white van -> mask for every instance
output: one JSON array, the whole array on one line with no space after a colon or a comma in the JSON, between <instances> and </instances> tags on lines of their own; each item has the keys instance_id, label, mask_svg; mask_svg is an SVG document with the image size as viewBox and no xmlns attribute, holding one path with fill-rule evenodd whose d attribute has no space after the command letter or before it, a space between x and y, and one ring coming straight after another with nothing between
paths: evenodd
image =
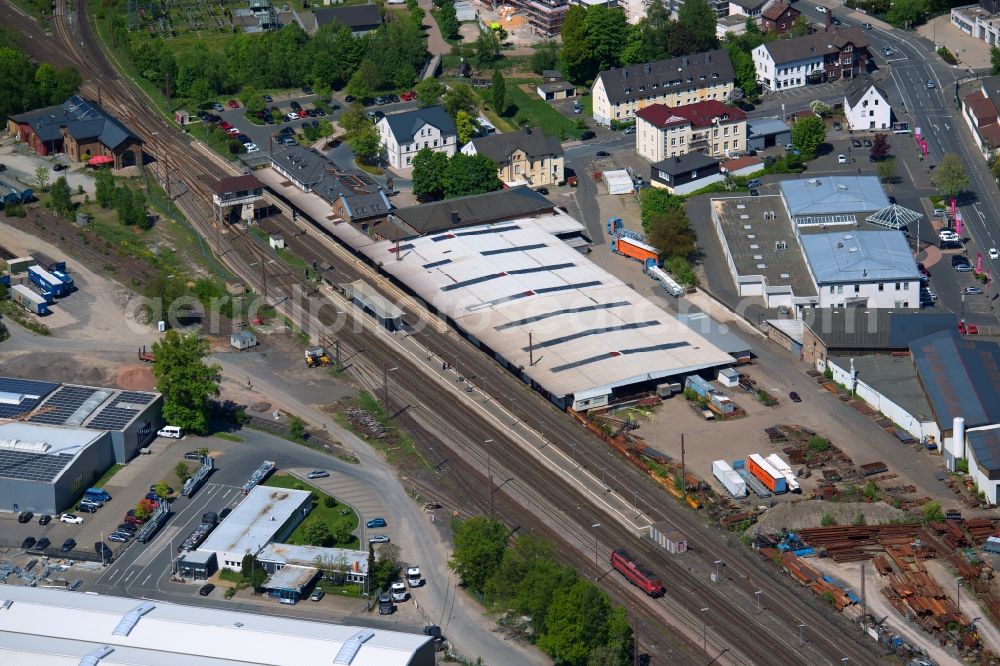
<instances>
[{"instance_id":1,"label":"white van","mask_svg":"<svg viewBox=\"0 0 1000 666\"><path fill-rule=\"evenodd\" d=\"M183 434L181 428L174 426L169 426L169 425L157 431L157 435L162 437L171 438L181 438Z\"/></svg>"}]
</instances>

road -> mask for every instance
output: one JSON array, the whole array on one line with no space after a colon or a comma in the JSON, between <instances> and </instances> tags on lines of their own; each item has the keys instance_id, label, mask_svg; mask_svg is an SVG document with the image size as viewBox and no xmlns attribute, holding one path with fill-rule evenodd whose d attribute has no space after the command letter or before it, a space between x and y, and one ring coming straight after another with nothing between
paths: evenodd
<instances>
[{"instance_id":1,"label":"road","mask_svg":"<svg viewBox=\"0 0 1000 666\"><path fill-rule=\"evenodd\" d=\"M407 426L407 419L419 420L417 439L439 457L456 462L470 495L480 495L487 477L485 467L511 476L498 493L535 516L536 530L572 547L563 554L586 570L592 540L587 521L600 522L604 555L611 546L625 545L672 582L669 598L655 603L633 592L601 566L595 573L615 599L625 599L633 611L663 634L668 626L683 637L665 639L689 652L699 641L690 639L706 630L704 608L710 608L715 626L708 642L712 658L720 648L730 650L718 663L835 663L848 656L852 663L874 663L874 645L846 631L847 623L784 576L776 577L772 565L746 552L739 544L705 525L703 516L664 500L664 494L622 460L610 455L606 447L467 343L449 334L428 330L425 341L434 355L450 359L466 378L487 389L491 412L503 417L488 417L478 405L479 397L441 390L412 353L403 354L401 342L380 344L370 329L359 332L343 329L337 333L350 353L362 351L353 369L362 380L377 387L382 367L397 367L392 407ZM153 135L160 123L132 117L153 151L160 151L182 169L175 176L189 187L177 200L208 240L252 288L259 289L309 331L318 331L325 322L298 310L287 302L295 280L287 274L268 274L263 281L243 240L221 238L205 224L205 183L222 170L211 160L198 159L196 150L173 132ZM619 513L603 507L621 505L628 497L646 521L668 520L694 539L697 548L681 563L636 536ZM333 263L342 277L363 276L391 296L397 296L392 287L309 229L306 237L296 237L292 249L308 260L314 257ZM549 455L565 464L571 454L606 462L609 495L592 476L570 467L573 474L541 467L524 455L540 438ZM107 68L101 55L90 52L88 58L75 54L86 78L92 79L96 66L111 83L115 111L140 113L145 103ZM708 574L717 559L726 559L729 577L723 585L710 583ZM767 614L752 614L755 590L762 590L770 601ZM798 645L797 624L807 625L805 646ZM406 319L416 321L428 318L427 312L410 310ZM514 432L506 424L516 420L532 429ZM62 36L64 47L75 52L75 44ZM504 406L514 398L513 416ZM24 31L39 33L29 22Z\"/></svg>"}]
</instances>

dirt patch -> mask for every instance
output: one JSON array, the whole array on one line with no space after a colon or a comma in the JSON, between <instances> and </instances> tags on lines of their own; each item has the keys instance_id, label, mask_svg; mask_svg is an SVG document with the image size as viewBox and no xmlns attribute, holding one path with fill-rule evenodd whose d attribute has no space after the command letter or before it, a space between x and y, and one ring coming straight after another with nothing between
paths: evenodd
<instances>
[{"instance_id":1,"label":"dirt patch","mask_svg":"<svg viewBox=\"0 0 1000 666\"><path fill-rule=\"evenodd\" d=\"M125 389L137 391L150 391L155 389L156 381L150 368L146 366L127 366L119 371L116 378L115 383L118 387Z\"/></svg>"},{"instance_id":2,"label":"dirt patch","mask_svg":"<svg viewBox=\"0 0 1000 666\"><path fill-rule=\"evenodd\" d=\"M88 353L84 359L80 354L53 352L25 352L3 355L0 365L3 374L7 376L31 378L35 380L71 383L94 386L109 386L114 384L117 373L117 361Z\"/></svg>"},{"instance_id":3,"label":"dirt patch","mask_svg":"<svg viewBox=\"0 0 1000 666\"><path fill-rule=\"evenodd\" d=\"M867 524L878 524L887 523L894 519L903 519L907 513L881 502L874 503L854 502L832 502L821 500L807 500L799 502L781 504L766 511L750 529L749 534L754 535L766 533L773 534L785 530L793 531L804 528L819 527L824 513L830 513L838 524L849 526L860 512L864 515Z\"/></svg>"}]
</instances>

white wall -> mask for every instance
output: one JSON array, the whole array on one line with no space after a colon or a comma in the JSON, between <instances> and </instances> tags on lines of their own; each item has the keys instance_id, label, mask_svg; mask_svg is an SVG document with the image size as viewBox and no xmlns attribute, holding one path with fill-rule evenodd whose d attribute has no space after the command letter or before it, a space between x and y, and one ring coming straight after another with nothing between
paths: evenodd
<instances>
[{"instance_id":1,"label":"white wall","mask_svg":"<svg viewBox=\"0 0 1000 666\"><path fill-rule=\"evenodd\" d=\"M891 108L887 101L878 93L874 87L870 87L854 107L849 107L845 96L844 102L845 114L850 129L862 131L873 129L889 129L891 124Z\"/></svg>"},{"instance_id":2,"label":"white wall","mask_svg":"<svg viewBox=\"0 0 1000 666\"><path fill-rule=\"evenodd\" d=\"M876 308L906 308L919 309L919 280L907 281L876 283L864 283L824 284L818 286L819 296L819 307L842 307L846 304L861 299L867 299L867 307ZM899 290L895 288L899 283Z\"/></svg>"},{"instance_id":3,"label":"white wall","mask_svg":"<svg viewBox=\"0 0 1000 666\"><path fill-rule=\"evenodd\" d=\"M820 56L800 61L775 65L768 50L764 44L753 49L752 56L759 83L766 88L772 90L782 90L806 86L807 76L810 72L823 69L823 58Z\"/></svg>"}]
</instances>

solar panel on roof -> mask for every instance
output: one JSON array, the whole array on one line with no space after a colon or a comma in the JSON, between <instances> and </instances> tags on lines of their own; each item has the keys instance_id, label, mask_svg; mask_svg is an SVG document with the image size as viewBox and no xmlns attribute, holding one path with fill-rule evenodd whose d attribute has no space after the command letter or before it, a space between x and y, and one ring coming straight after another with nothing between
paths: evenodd
<instances>
[{"instance_id":1,"label":"solar panel on roof","mask_svg":"<svg viewBox=\"0 0 1000 666\"><path fill-rule=\"evenodd\" d=\"M80 406L98 390L93 388L72 386L62 386L51 395L45 402L42 408L46 410L42 413L33 415L28 419L30 422L54 425L63 425L69 417L73 415Z\"/></svg>"},{"instance_id":2,"label":"solar panel on roof","mask_svg":"<svg viewBox=\"0 0 1000 666\"><path fill-rule=\"evenodd\" d=\"M4 449L0 449L0 477L14 479L49 482L54 480L75 457L71 454L42 454Z\"/></svg>"}]
</instances>

